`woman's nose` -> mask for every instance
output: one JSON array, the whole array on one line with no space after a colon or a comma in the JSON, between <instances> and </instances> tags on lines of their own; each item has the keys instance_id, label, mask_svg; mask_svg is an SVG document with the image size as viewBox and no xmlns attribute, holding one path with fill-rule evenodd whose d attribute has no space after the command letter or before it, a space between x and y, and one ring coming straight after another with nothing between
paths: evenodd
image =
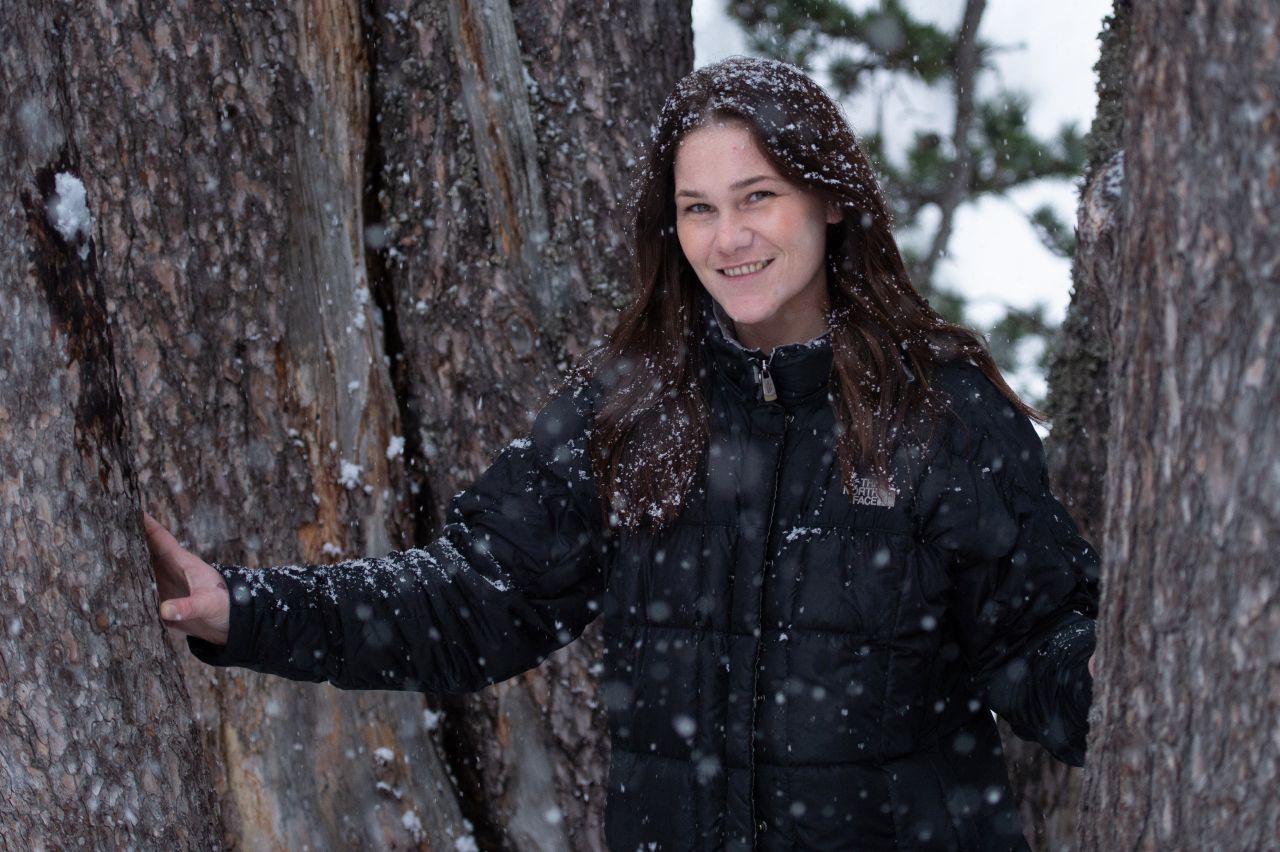
<instances>
[{"instance_id":1,"label":"woman's nose","mask_svg":"<svg viewBox=\"0 0 1280 852\"><path fill-rule=\"evenodd\" d=\"M716 229L716 248L721 254L731 255L749 247L753 238L753 233L742 218L732 213L722 215Z\"/></svg>"}]
</instances>

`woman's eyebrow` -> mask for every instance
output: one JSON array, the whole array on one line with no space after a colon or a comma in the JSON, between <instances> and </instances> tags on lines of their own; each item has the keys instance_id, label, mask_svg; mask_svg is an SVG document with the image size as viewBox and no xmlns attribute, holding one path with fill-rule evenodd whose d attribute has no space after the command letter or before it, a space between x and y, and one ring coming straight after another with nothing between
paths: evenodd
<instances>
[{"instance_id":1,"label":"woman's eyebrow","mask_svg":"<svg viewBox=\"0 0 1280 852\"><path fill-rule=\"evenodd\" d=\"M762 181L773 180L777 178L766 175L757 175L742 179L730 185L729 190L734 191L742 189ZM684 189L676 192L676 197L703 197L703 193L697 190L688 189Z\"/></svg>"}]
</instances>

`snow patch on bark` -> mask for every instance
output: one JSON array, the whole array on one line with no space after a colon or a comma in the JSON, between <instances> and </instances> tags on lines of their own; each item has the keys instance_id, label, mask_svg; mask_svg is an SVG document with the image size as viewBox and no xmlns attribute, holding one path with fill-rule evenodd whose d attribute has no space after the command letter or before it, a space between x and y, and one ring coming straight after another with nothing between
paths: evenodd
<instances>
[{"instance_id":1,"label":"snow patch on bark","mask_svg":"<svg viewBox=\"0 0 1280 852\"><path fill-rule=\"evenodd\" d=\"M68 244L78 246L78 252L82 261L88 259L90 232L92 225L92 217L87 204L87 194L84 184L75 176L68 173L58 173L55 177L55 191L47 198L46 211L49 222L59 233Z\"/></svg>"},{"instance_id":2,"label":"snow patch on bark","mask_svg":"<svg viewBox=\"0 0 1280 852\"><path fill-rule=\"evenodd\" d=\"M339 483L348 490L353 490L361 485L362 466L343 459L340 462Z\"/></svg>"}]
</instances>

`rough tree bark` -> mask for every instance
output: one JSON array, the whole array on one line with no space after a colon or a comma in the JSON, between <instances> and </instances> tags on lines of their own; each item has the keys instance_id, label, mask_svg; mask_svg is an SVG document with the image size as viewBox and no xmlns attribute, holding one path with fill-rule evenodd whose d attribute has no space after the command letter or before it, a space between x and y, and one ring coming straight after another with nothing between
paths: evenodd
<instances>
[{"instance_id":1,"label":"rough tree bark","mask_svg":"<svg viewBox=\"0 0 1280 852\"><path fill-rule=\"evenodd\" d=\"M1105 493L1105 550L1098 681L1084 785L1080 836L1082 849L1273 849L1280 834L1280 807L1274 792L1280 761L1280 602L1275 545L1280 522L1280 375L1280 26L1280 2L1134 3L1123 120L1124 180L1118 243L1119 274L1112 283L1111 423Z\"/></svg>"},{"instance_id":2,"label":"rough tree bark","mask_svg":"<svg viewBox=\"0 0 1280 852\"><path fill-rule=\"evenodd\" d=\"M77 169L71 100L60 85L53 34L47 27L16 27L0 46L0 92L7 94L0 118L0 187L7 197L0 223L0 614L0 848L212 848L218 843L218 812L184 687L154 616L155 598L147 577L137 569L148 559L137 511L139 489L116 372L103 283L92 238L73 209L76 194L64 175Z\"/></svg>"},{"instance_id":3,"label":"rough tree bark","mask_svg":"<svg viewBox=\"0 0 1280 852\"><path fill-rule=\"evenodd\" d=\"M28 48L3 47L5 74L31 63L47 69L46 85L15 87L22 116L58 115L65 121L66 169L83 178L95 217L92 261L115 351L93 356L119 372L119 395L102 403L123 435L108 447L136 470L140 500L126 478L109 513L61 509L63 519L111 536L118 584L135 589L138 609L112 660L148 660L139 644L156 623L137 511L143 503L204 558L244 564L327 561L409 545L432 534L447 499L522 430L559 369L591 345L622 289L624 254L617 226L634 155L659 102L692 60L689 5L641 2L618 9L580 0L541 4L311 0L178 5L136 1L17 9L5 24ZM178 648L222 806L222 842L248 848L449 847L472 830L481 847L600 849L606 740L596 713L589 642L447 714L443 740L421 696L350 692L200 668ZM32 256L34 238L21 229L6 257L5 296L31 286L12 259ZM50 643L70 629L67 616L20 630L23 643ZM5 186L33 188L30 168L51 168L56 154L43 151ZM197 812L204 769L190 747L192 793L184 807ZM172 682L169 700L182 704L170 661L148 664ZM76 563L50 549L42 563L68 571ZM5 144L31 127L3 124ZM67 489L51 480L38 507Z\"/></svg>"},{"instance_id":4,"label":"rough tree bark","mask_svg":"<svg viewBox=\"0 0 1280 852\"><path fill-rule=\"evenodd\" d=\"M689 3L642 2L615 6L583 0L519 4L479 0L465 3L390 4L377 21L380 57L387 67L374 78L375 113L382 118L372 136L381 165L368 215L384 229L389 250L379 256L379 303L395 318L398 337L389 347L408 446L409 470L420 485L414 511L420 537L437 525L448 498L486 466L495 449L523 433L555 374L597 341L622 302L625 255L622 208L639 146L668 91L693 62ZM485 849L503 843L522 849L603 849L603 769L607 762L607 738L590 668L599 655L594 632L535 671L476 696L447 702L445 724L451 762L465 791L464 803L483 802L485 807L467 811Z\"/></svg>"},{"instance_id":5,"label":"rough tree bark","mask_svg":"<svg viewBox=\"0 0 1280 852\"><path fill-rule=\"evenodd\" d=\"M1109 416L1108 381L1111 346L1110 310L1111 292L1121 280L1118 253L1123 157L1120 134L1123 127L1122 94L1127 69L1131 3L1117 0L1100 37L1102 52L1097 64L1099 107L1090 131L1090 156L1079 204L1072 300L1054 346L1047 407L1053 426L1046 448L1053 487L1078 523L1085 538L1101 551ZM1020 804L1029 843L1036 852L1068 852L1076 848L1075 825L1079 809L1081 772L1056 761L1037 745L1021 741L1001 722L1007 762Z\"/></svg>"}]
</instances>

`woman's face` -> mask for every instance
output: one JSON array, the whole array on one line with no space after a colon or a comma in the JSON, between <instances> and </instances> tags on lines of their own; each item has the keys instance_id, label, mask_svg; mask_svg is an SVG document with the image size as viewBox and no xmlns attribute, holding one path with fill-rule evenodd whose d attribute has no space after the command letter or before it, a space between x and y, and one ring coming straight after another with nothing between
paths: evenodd
<instances>
[{"instance_id":1,"label":"woman's face","mask_svg":"<svg viewBox=\"0 0 1280 852\"><path fill-rule=\"evenodd\" d=\"M825 270L826 225L840 221L840 212L815 194L782 178L759 148L745 123L731 121L710 124L690 132L677 147L674 164L677 235L682 251L702 284L734 323L737 338L747 346L768 351L776 346L813 339L826 329L827 292Z\"/></svg>"}]
</instances>

